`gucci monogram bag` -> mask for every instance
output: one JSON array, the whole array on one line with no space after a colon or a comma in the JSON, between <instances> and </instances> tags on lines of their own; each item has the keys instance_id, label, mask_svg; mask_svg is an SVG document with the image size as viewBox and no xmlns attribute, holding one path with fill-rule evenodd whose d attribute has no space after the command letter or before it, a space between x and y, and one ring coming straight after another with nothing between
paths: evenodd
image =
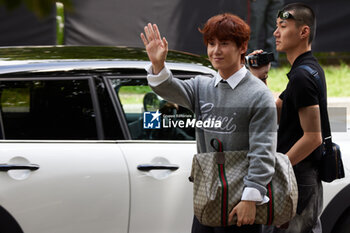
<instances>
[{"instance_id":1,"label":"gucci monogram bag","mask_svg":"<svg viewBox=\"0 0 350 233\"><path fill-rule=\"evenodd\" d=\"M195 154L193 158L192 168L190 180L193 182L193 193L194 213L198 220L204 225L216 227L221 226L236 225L236 218L232 222L228 222L228 216L230 212L240 201L244 187L243 178L247 175L248 167L247 151L238 151L220 152L215 152ZM282 225L290 220L295 215L296 211L298 195L297 184L293 169L288 157L280 153L276 153L276 158L275 173L271 181L267 187L267 195L271 201L261 205L257 205L255 223L269 225Z\"/></svg>"}]
</instances>

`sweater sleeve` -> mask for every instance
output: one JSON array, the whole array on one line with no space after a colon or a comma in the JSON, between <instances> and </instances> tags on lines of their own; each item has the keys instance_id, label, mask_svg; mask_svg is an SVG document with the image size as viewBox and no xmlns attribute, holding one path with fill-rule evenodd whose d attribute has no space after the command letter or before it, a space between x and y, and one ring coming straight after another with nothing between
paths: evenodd
<instances>
[{"instance_id":1,"label":"sweater sleeve","mask_svg":"<svg viewBox=\"0 0 350 233\"><path fill-rule=\"evenodd\" d=\"M153 75L151 72L151 68L145 69L149 72L147 77L149 85L153 91L166 100L180 105L193 111L194 111L194 105L195 87L196 83L194 78L189 79L185 80L181 80L174 77L170 70L165 66L163 70L157 75Z\"/></svg>"},{"instance_id":2,"label":"sweater sleeve","mask_svg":"<svg viewBox=\"0 0 350 233\"><path fill-rule=\"evenodd\" d=\"M251 114L249 126L249 150L248 154L249 164L248 173L246 177L244 177L244 183L246 187L250 187L259 190L262 196L265 196L267 191L266 186L271 180L274 173L276 147L277 141L277 114L273 97L271 93L267 90L262 92L262 94L258 95L251 107Z\"/></svg>"}]
</instances>

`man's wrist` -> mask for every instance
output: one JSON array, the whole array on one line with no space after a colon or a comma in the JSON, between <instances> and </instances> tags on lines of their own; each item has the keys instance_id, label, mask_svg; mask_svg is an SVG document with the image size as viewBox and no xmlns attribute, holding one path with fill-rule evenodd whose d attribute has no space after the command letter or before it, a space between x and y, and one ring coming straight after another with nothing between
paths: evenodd
<instances>
[{"instance_id":1,"label":"man's wrist","mask_svg":"<svg viewBox=\"0 0 350 233\"><path fill-rule=\"evenodd\" d=\"M152 63L152 71L154 75L157 75L158 74L163 70L165 66L164 61L163 63L157 64Z\"/></svg>"},{"instance_id":2,"label":"man's wrist","mask_svg":"<svg viewBox=\"0 0 350 233\"><path fill-rule=\"evenodd\" d=\"M241 202L253 205L255 206L257 203L257 201L243 200L241 200Z\"/></svg>"},{"instance_id":3,"label":"man's wrist","mask_svg":"<svg viewBox=\"0 0 350 233\"><path fill-rule=\"evenodd\" d=\"M148 74L147 76L148 84L153 87L155 87L159 85L168 79L171 75L171 73L169 69L165 66L164 67L158 74L153 74L153 66L152 64L148 64L145 68Z\"/></svg>"}]
</instances>

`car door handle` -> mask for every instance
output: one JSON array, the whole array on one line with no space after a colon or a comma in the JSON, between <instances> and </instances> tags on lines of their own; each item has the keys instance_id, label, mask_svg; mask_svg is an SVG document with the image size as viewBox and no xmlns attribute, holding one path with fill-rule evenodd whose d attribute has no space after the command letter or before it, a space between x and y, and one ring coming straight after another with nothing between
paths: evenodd
<instances>
[{"instance_id":1,"label":"car door handle","mask_svg":"<svg viewBox=\"0 0 350 233\"><path fill-rule=\"evenodd\" d=\"M158 165L146 164L142 164L137 166L137 169L141 171L160 170L167 170L175 171L180 168L178 167L180 166L173 164L166 165L162 165L156 164Z\"/></svg>"},{"instance_id":2,"label":"car door handle","mask_svg":"<svg viewBox=\"0 0 350 233\"><path fill-rule=\"evenodd\" d=\"M29 170L34 171L39 169L40 167L39 165L35 164L22 165L10 164L0 164L0 171L18 170Z\"/></svg>"}]
</instances>

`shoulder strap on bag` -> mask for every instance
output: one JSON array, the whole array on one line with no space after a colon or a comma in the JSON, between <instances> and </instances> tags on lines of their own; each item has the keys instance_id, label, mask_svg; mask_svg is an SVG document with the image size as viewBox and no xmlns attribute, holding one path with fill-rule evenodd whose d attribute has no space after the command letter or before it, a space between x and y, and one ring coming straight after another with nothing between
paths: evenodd
<instances>
[{"instance_id":1,"label":"shoulder strap on bag","mask_svg":"<svg viewBox=\"0 0 350 233\"><path fill-rule=\"evenodd\" d=\"M322 84L321 79L317 71L306 65L301 65L297 67L305 70L309 73L315 78L318 88L319 96L319 100L321 118L321 122L322 136L327 149L332 147L332 139L330 126L326 101L326 99L324 93L324 89Z\"/></svg>"}]
</instances>

